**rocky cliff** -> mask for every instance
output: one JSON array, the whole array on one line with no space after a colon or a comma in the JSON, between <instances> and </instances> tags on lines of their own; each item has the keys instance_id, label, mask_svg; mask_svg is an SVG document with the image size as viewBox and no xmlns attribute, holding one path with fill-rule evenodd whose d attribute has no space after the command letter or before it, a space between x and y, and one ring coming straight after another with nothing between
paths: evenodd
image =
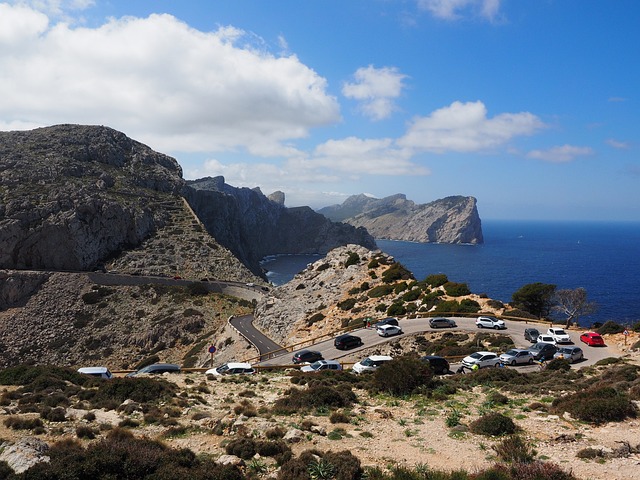
<instances>
[{"instance_id":1,"label":"rocky cliff","mask_svg":"<svg viewBox=\"0 0 640 480\"><path fill-rule=\"evenodd\" d=\"M59 125L30 131L0 132L0 268L86 270L125 246L138 244L158 226L164 224L168 214L162 205L176 196L183 184L181 168L174 159L156 152L116 131L106 127L71 125Z\"/></svg>"},{"instance_id":2,"label":"rocky cliff","mask_svg":"<svg viewBox=\"0 0 640 480\"><path fill-rule=\"evenodd\" d=\"M483 243L483 237L480 218L477 209L475 197L452 196L425 204L417 204L407 199L405 195L399 194L379 199L361 194L350 197L342 204L323 208L318 212L335 221L342 221L357 227L364 227L376 238L419 242L460 243L476 244Z\"/></svg>"},{"instance_id":3,"label":"rocky cliff","mask_svg":"<svg viewBox=\"0 0 640 480\"><path fill-rule=\"evenodd\" d=\"M358 244L370 249L375 248L375 240L365 229L331 221L307 207L288 208L284 206L284 193L276 192L266 197L259 188L237 188L226 184L223 177L218 177L189 181L182 192L192 208L211 234L223 245L230 250L255 273L260 273L259 261L267 255L282 254L326 253L336 247L348 244Z\"/></svg>"}]
</instances>

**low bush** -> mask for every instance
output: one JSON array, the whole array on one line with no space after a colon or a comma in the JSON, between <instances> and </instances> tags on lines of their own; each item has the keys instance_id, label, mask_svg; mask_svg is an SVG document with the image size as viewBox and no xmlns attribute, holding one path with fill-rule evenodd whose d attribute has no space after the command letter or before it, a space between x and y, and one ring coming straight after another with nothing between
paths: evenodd
<instances>
[{"instance_id":1,"label":"low bush","mask_svg":"<svg viewBox=\"0 0 640 480\"><path fill-rule=\"evenodd\" d=\"M625 330L624 326L611 320L604 323L601 327L597 329L597 332L602 335L607 334L616 334L621 333Z\"/></svg>"},{"instance_id":2,"label":"low bush","mask_svg":"<svg viewBox=\"0 0 640 480\"><path fill-rule=\"evenodd\" d=\"M319 408L343 408L352 406L356 400L356 396L351 389L351 388L345 385L341 385L334 387L323 385L314 385L305 390L293 388L285 392L284 396L277 399L274 404L273 409L274 413L288 414L300 411L307 411Z\"/></svg>"},{"instance_id":3,"label":"low bush","mask_svg":"<svg viewBox=\"0 0 640 480\"><path fill-rule=\"evenodd\" d=\"M512 419L500 413L490 413L480 417L469 425L469 428L472 433L488 436L496 436L511 435L516 432L517 428Z\"/></svg>"},{"instance_id":4,"label":"low bush","mask_svg":"<svg viewBox=\"0 0 640 480\"><path fill-rule=\"evenodd\" d=\"M368 298L379 298L393 293L393 287L389 285L384 284L371 288L367 293Z\"/></svg>"},{"instance_id":5,"label":"low bush","mask_svg":"<svg viewBox=\"0 0 640 480\"><path fill-rule=\"evenodd\" d=\"M427 363L414 356L405 355L397 357L390 361L383 364L374 371L370 387L373 391L380 392L385 392L395 396L401 396L409 394L418 388L429 384L433 376L433 372Z\"/></svg>"},{"instance_id":6,"label":"low bush","mask_svg":"<svg viewBox=\"0 0 640 480\"><path fill-rule=\"evenodd\" d=\"M135 402L142 403L150 402L155 403L169 400L174 397L177 391L177 386L162 379L143 377L137 378L114 378L107 382L101 382L91 401L95 408L101 408L113 405L114 402L120 404L129 398Z\"/></svg>"},{"instance_id":7,"label":"low bush","mask_svg":"<svg viewBox=\"0 0 640 480\"><path fill-rule=\"evenodd\" d=\"M39 418L25 418L18 416L8 416L4 421L5 426L14 430L31 430L35 429L39 427L43 427L43 421Z\"/></svg>"},{"instance_id":8,"label":"low bush","mask_svg":"<svg viewBox=\"0 0 640 480\"><path fill-rule=\"evenodd\" d=\"M428 275L425 279L425 283L429 285L433 288L435 288L443 285L448 282L448 277L444 274L431 274L433 275Z\"/></svg>"},{"instance_id":9,"label":"low bush","mask_svg":"<svg viewBox=\"0 0 640 480\"><path fill-rule=\"evenodd\" d=\"M469 295L471 292L466 283L446 282L443 286L447 295L454 297Z\"/></svg>"},{"instance_id":10,"label":"low bush","mask_svg":"<svg viewBox=\"0 0 640 480\"><path fill-rule=\"evenodd\" d=\"M360 261L360 256L355 252L349 252L348 258L345 262L345 268L350 266L353 265L357 265Z\"/></svg>"},{"instance_id":11,"label":"low bush","mask_svg":"<svg viewBox=\"0 0 640 480\"><path fill-rule=\"evenodd\" d=\"M552 403L552 411L561 414L565 412L569 413L575 418L593 424L600 424L612 421L622 421L628 418L635 418L638 413L638 408L630 399L628 394L619 391L611 387L600 387L581 391L560 398L556 398Z\"/></svg>"},{"instance_id":12,"label":"low bush","mask_svg":"<svg viewBox=\"0 0 640 480\"><path fill-rule=\"evenodd\" d=\"M518 435L513 435L504 439L498 443L492 446L497 455L500 460L510 463L532 463L537 453L530 445L528 442Z\"/></svg>"},{"instance_id":13,"label":"low bush","mask_svg":"<svg viewBox=\"0 0 640 480\"><path fill-rule=\"evenodd\" d=\"M337 307L344 311L346 311L351 310L355 305L357 303L357 299L353 298L349 298L343 301L339 302L338 301Z\"/></svg>"},{"instance_id":14,"label":"low bush","mask_svg":"<svg viewBox=\"0 0 640 480\"><path fill-rule=\"evenodd\" d=\"M329 419L332 424L341 423L350 423L350 416L346 414L343 412L334 412L330 415Z\"/></svg>"},{"instance_id":15,"label":"low bush","mask_svg":"<svg viewBox=\"0 0 640 480\"><path fill-rule=\"evenodd\" d=\"M382 273L382 278L383 282L389 284L401 280L410 280L414 279L413 274L408 270L404 266L398 262L392 264L389 268Z\"/></svg>"}]
</instances>

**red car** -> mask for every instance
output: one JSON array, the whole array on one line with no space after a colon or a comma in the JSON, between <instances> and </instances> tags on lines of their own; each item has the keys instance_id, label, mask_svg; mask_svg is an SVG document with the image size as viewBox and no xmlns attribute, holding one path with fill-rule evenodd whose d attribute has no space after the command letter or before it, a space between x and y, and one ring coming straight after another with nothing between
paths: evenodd
<instances>
[{"instance_id":1,"label":"red car","mask_svg":"<svg viewBox=\"0 0 640 480\"><path fill-rule=\"evenodd\" d=\"M581 341L590 346L605 346L605 342L600 334L593 332L586 332L580 335L580 341Z\"/></svg>"}]
</instances>

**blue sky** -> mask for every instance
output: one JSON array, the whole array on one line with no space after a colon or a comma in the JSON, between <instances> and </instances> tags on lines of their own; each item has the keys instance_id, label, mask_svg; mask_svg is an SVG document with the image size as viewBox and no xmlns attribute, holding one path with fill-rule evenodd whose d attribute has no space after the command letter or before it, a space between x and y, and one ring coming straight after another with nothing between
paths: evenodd
<instances>
[{"instance_id":1,"label":"blue sky","mask_svg":"<svg viewBox=\"0 0 640 480\"><path fill-rule=\"evenodd\" d=\"M285 191L287 206L308 205L315 208L343 202L350 194L366 193L379 198L401 192L419 204L451 195L475 195L482 219L605 220L640 221L640 28L640 2L633 0L223 0L198 1L52 0L0 2L0 130L20 130L62 123L107 125L179 160L187 179L223 174L230 185Z\"/></svg>"}]
</instances>

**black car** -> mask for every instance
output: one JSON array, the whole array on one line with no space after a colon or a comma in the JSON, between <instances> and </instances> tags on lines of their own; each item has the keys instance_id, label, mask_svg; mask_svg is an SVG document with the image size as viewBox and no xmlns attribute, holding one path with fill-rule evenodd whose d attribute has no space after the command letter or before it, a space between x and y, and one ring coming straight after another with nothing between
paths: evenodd
<instances>
[{"instance_id":1,"label":"black car","mask_svg":"<svg viewBox=\"0 0 640 480\"><path fill-rule=\"evenodd\" d=\"M302 350L295 353L292 358L292 362L295 364L304 363L306 362L311 363L320 360L324 359L322 355L319 351L306 350Z\"/></svg>"},{"instance_id":2,"label":"black car","mask_svg":"<svg viewBox=\"0 0 640 480\"><path fill-rule=\"evenodd\" d=\"M457 326L457 324L453 320L446 318L440 317L436 317L429 320L429 324L431 328L452 328Z\"/></svg>"},{"instance_id":3,"label":"black car","mask_svg":"<svg viewBox=\"0 0 640 480\"><path fill-rule=\"evenodd\" d=\"M335 348L340 350L344 350L352 348L359 346L363 344L361 338L350 334L344 334L335 338L334 343Z\"/></svg>"},{"instance_id":4,"label":"black car","mask_svg":"<svg viewBox=\"0 0 640 480\"><path fill-rule=\"evenodd\" d=\"M537 339L540 334L539 330L535 328L526 328L524 334L524 338L532 343L536 343Z\"/></svg>"},{"instance_id":5,"label":"black car","mask_svg":"<svg viewBox=\"0 0 640 480\"><path fill-rule=\"evenodd\" d=\"M438 356L423 356L421 360L429 363L435 374L445 374L450 371L450 367L448 362L445 358Z\"/></svg>"},{"instance_id":6,"label":"black car","mask_svg":"<svg viewBox=\"0 0 640 480\"><path fill-rule=\"evenodd\" d=\"M397 326L399 325L398 319L393 317L388 317L378 322L374 325L376 328L380 326L388 325L392 325Z\"/></svg>"},{"instance_id":7,"label":"black car","mask_svg":"<svg viewBox=\"0 0 640 480\"><path fill-rule=\"evenodd\" d=\"M555 345L548 343L538 342L528 349L531 353L535 361L546 360L551 360L554 356L558 349Z\"/></svg>"}]
</instances>

